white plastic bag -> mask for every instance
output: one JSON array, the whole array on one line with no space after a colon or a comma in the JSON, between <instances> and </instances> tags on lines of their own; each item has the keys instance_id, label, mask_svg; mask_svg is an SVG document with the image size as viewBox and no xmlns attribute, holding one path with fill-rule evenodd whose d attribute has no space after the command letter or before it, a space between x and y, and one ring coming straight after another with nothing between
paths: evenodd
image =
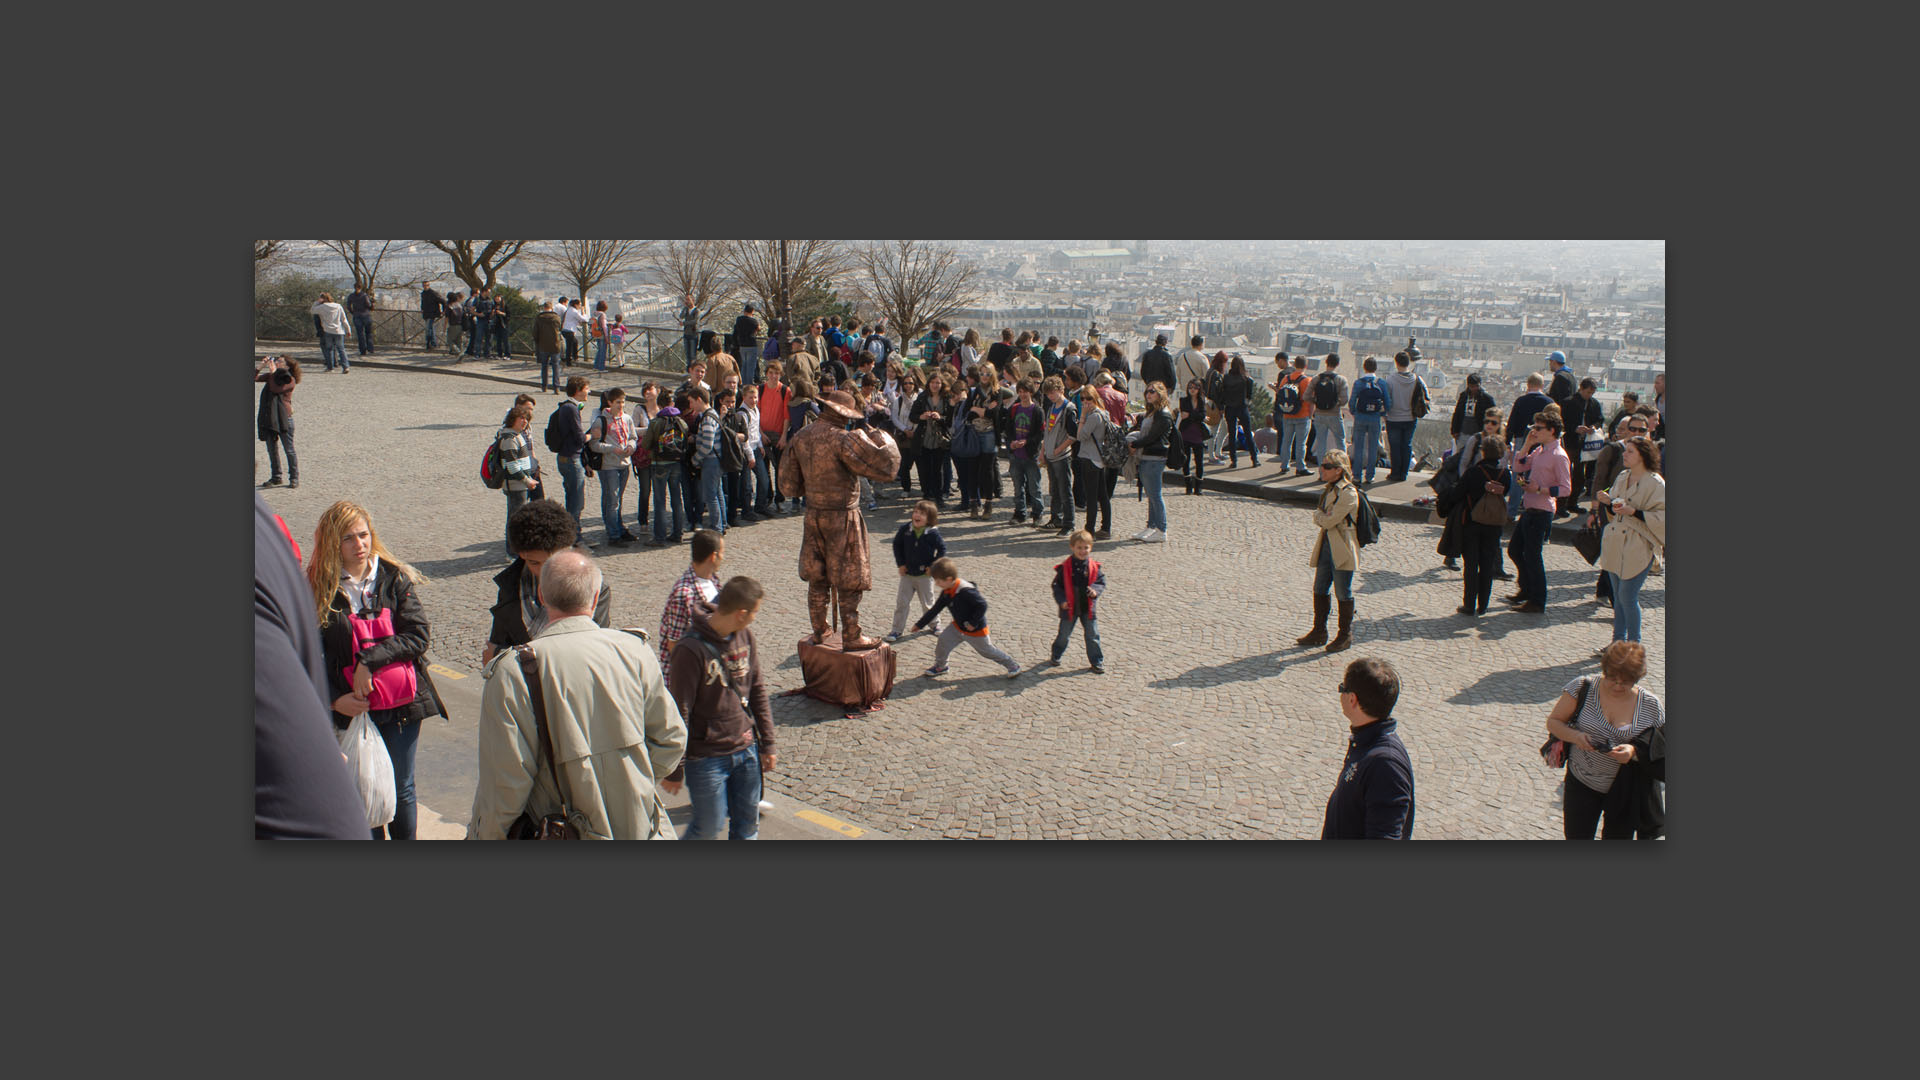
<instances>
[{"instance_id":1,"label":"white plastic bag","mask_svg":"<svg viewBox=\"0 0 1920 1080\"><path fill-rule=\"evenodd\" d=\"M355 718L344 731L338 733L338 740L367 811L369 828L383 827L394 819L397 807L397 793L392 761L384 741L367 713L362 713Z\"/></svg>"}]
</instances>

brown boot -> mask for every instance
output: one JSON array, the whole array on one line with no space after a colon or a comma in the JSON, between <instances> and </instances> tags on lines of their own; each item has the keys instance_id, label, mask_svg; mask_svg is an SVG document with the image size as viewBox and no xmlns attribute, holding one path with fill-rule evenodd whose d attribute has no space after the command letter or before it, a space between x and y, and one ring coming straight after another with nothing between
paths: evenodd
<instances>
[{"instance_id":1,"label":"brown boot","mask_svg":"<svg viewBox=\"0 0 1920 1080\"><path fill-rule=\"evenodd\" d=\"M1339 619L1337 635L1325 648L1325 652L1335 652L1347 649L1351 644L1351 631L1354 609L1354 602L1350 600L1340 600L1338 613Z\"/></svg>"},{"instance_id":2,"label":"brown boot","mask_svg":"<svg viewBox=\"0 0 1920 1080\"><path fill-rule=\"evenodd\" d=\"M861 633L858 610L858 604L862 594L849 590L841 590L839 599L842 629L841 638L842 651L855 651L873 648L881 644L880 639L864 638Z\"/></svg>"},{"instance_id":3,"label":"brown boot","mask_svg":"<svg viewBox=\"0 0 1920 1080\"><path fill-rule=\"evenodd\" d=\"M1331 606L1331 597L1328 593L1314 596L1314 625L1312 631L1296 640L1296 645L1301 646L1321 645L1327 642L1327 624Z\"/></svg>"},{"instance_id":4,"label":"brown boot","mask_svg":"<svg viewBox=\"0 0 1920 1080\"><path fill-rule=\"evenodd\" d=\"M812 643L818 645L823 644L831 629L829 618L830 595L828 586L824 583L809 583L808 596L808 609L812 630Z\"/></svg>"}]
</instances>

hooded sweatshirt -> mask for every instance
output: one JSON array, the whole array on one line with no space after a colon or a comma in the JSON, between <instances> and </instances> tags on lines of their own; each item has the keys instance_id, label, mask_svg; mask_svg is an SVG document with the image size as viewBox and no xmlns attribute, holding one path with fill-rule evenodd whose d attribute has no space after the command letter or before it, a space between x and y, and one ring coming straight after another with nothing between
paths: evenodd
<instances>
[{"instance_id":1,"label":"hooded sweatshirt","mask_svg":"<svg viewBox=\"0 0 1920 1080\"><path fill-rule=\"evenodd\" d=\"M744 627L724 639L714 631L710 620L716 608L703 602L696 605L688 634L671 651L666 682L689 732L685 759L727 756L757 743L762 754L776 750L770 703L752 629ZM684 763L664 779L683 780Z\"/></svg>"}]
</instances>

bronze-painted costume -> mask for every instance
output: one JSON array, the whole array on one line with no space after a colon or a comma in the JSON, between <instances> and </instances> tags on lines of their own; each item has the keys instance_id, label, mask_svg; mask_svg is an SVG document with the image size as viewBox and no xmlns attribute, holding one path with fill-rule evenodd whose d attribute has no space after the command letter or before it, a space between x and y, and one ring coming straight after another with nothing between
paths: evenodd
<instances>
[{"instance_id":1,"label":"bronze-painted costume","mask_svg":"<svg viewBox=\"0 0 1920 1080\"><path fill-rule=\"evenodd\" d=\"M821 397L822 415L791 438L783 456L779 485L784 497L805 497L806 507L798 565L800 577L809 583L808 605L816 645L830 633L829 603L837 598L842 623L842 649L871 648L879 641L861 637L857 609L871 582L868 535L858 501L858 480L861 476L880 483L893 478L898 472L901 451L888 434L874 429L847 430L842 422L859 416L852 397L835 390Z\"/></svg>"}]
</instances>

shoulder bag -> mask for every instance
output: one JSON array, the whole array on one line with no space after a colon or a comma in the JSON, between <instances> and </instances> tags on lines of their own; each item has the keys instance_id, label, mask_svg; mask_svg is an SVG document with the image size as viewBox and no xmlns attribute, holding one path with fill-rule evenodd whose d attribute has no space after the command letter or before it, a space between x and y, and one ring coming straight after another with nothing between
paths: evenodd
<instances>
[{"instance_id":1,"label":"shoulder bag","mask_svg":"<svg viewBox=\"0 0 1920 1080\"><path fill-rule=\"evenodd\" d=\"M1473 522L1480 525L1497 527L1504 526L1506 519L1506 504L1504 496L1483 489L1483 493L1471 508L1470 517Z\"/></svg>"},{"instance_id":2,"label":"shoulder bag","mask_svg":"<svg viewBox=\"0 0 1920 1080\"><path fill-rule=\"evenodd\" d=\"M1539 751L1543 760L1549 768L1559 769L1565 766L1569 750L1567 741L1550 736ZM1576 726L1592 684L1592 677L1584 677L1576 697L1576 706L1572 716L1570 726Z\"/></svg>"},{"instance_id":3,"label":"shoulder bag","mask_svg":"<svg viewBox=\"0 0 1920 1080\"><path fill-rule=\"evenodd\" d=\"M538 752L546 760L550 778L562 801L562 813L545 815L536 824L524 810L508 830L508 839L533 840L576 840L581 838L579 830L572 822L572 810L566 789L558 776L548 727L543 688L540 680L537 660L530 645L514 646L518 661L527 683L533 706L539 744Z\"/></svg>"}]
</instances>

